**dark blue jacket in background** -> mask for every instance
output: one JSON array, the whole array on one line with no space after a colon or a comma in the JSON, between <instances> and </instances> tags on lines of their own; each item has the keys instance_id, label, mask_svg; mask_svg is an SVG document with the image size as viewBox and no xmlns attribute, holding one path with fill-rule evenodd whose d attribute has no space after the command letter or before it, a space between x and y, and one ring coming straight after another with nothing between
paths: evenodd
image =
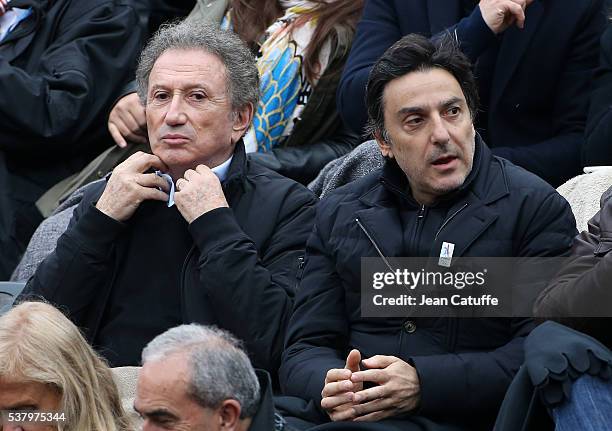
<instances>
[{"instance_id":1,"label":"dark blue jacket in background","mask_svg":"<svg viewBox=\"0 0 612 431\"><path fill-rule=\"evenodd\" d=\"M384 255L389 257L410 256L408 252L414 245L410 239L420 208L412 198L398 188L398 178L403 177L396 164L388 163L382 169L334 191L319 203L314 229L307 246L307 261L287 333L287 341L280 371L280 382L284 394L311 400L319 407L326 373L330 368L344 368L347 353L353 348L359 349L363 358L378 354L395 356L415 365L421 382L421 401L417 415L470 430L491 428L507 387L523 361L523 340L533 326L531 319L490 319L414 318L410 321L398 318L361 318L360 299L361 257L379 257L378 253L363 229L374 239ZM430 245L429 256L437 256L443 242L454 243L456 257L539 256L558 256L568 252L576 232L574 218L568 203L549 185L528 172L492 155L489 149L478 139L473 172L465 189L450 199L446 219L436 236L422 232L419 248ZM424 226L437 210L432 205L418 222Z\"/></svg>"},{"instance_id":2,"label":"dark blue jacket in background","mask_svg":"<svg viewBox=\"0 0 612 431\"><path fill-rule=\"evenodd\" d=\"M486 140L496 154L537 174L555 187L580 172L580 155L587 112L591 78L598 61L599 39L606 24L602 0L536 0L526 9L526 23L524 31L512 26L502 34L490 90L490 98L484 102L490 108L480 116L487 116ZM431 36L447 29L456 34L463 50L474 63L496 38L484 22L477 7L467 18L461 0L367 0L362 19L358 26L355 40L338 89L338 107L345 123L356 130L361 130L367 118L364 100L365 88L370 68L387 48L406 34L415 33Z\"/></svg>"}]
</instances>

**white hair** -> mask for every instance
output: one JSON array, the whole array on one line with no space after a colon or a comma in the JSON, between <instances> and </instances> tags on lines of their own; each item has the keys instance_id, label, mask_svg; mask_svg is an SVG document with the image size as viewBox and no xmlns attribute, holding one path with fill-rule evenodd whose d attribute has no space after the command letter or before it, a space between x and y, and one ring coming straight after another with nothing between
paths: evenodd
<instances>
[{"instance_id":1,"label":"white hair","mask_svg":"<svg viewBox=\"0 0 612 431\"><path fill-rule=\"evenodd\" d=\"M191 371L189 393L201 406L209 408L217 408L225 399L235 399L241 406L241 419L253 417L257 411L260 399L260 386L256 375L247 355L242 348L241 343L229 332L213 326L204 326L196 324L188 324L175 327L154 338L145 348L142 353L142 363L156 362L172 355L184 353L188 356Z\"/></svg>"}]
</instances>

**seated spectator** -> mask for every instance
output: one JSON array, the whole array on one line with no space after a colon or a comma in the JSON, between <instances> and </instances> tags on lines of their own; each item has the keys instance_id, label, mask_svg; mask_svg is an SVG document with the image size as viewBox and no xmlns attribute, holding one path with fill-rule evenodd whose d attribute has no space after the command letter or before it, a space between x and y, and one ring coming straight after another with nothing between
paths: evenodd
<instances>
[{"instance_id":1,"label":"seated spectator","mask_svg":"<svg viewBox=\"0 0 612 431\"><path fill-rule=\"evenodd\" d=\"M265 431L280 431L285 429L282 417L274 413L270 378L266 372L254 370L239 341L226 331L212 327L190 324L172 328L152 340L142 352L142 368L139 376L134 408L144 420L143 431L160 429L190 431L206 430Z\"/></svg>"},{"instance_id":2,"label":"seated spectator","mask_svg":"<svg viewBox=\"0 0 612 431\"><path fill-rule=\"evenodd\" d=\"M595 431L610 429L612 422L612 355L609 342L605 345L596 339L553 321L547 321L533 330L525 341L525 362L511 384L503 402L494 430L499 431L545 431L549 430L564 431L586 430ZM555 316L555 320L563 320L567 323L567 317ZM598 318L599 322L592 326L598 326L603 321L610 320ZM608 307L607 316L612 312Z\"/></svg>"},{"instance_id":3,"label":"seated spectator","mask_svg":"<svg viewBox=\"0 0 612 431\"><path fill-rule=\"evenodd\" d=\"M603 0L561 0L446 0L443 8L432 1L370 0L366 4L338 90L338 108L346 124L356 131L361 131L366 121L366 107L364 103L365 85L372 66L385 50L403 35L414 33L430 36L448 32L458 39L462 50L474 64L482 107L475 125L496 156L502 157L538 175L555 187L579 173L590 87L599 52L598 45L605 23Z\"/></svg>"},{"instance_id":4,"label":"seated spectator","mask_svg":"<svg viewBox=\"0 0 612 431\"><path fill-rule=\"evenodd\" d=\"M570 257L556 277L540 295L533 310L539 318L552 320L541 325L530 334L525 343L525 365L513 382L506 396L495 431L532 430L598 430L609 429L612 423L612 334L610 327L612 312L612 292L609 281L612 274L612 248L609 238L612 231L612 186L600 198L600 210L589 220L587 229L575 237ZM597 185L599 178L594 173L583 177L582 185L587 187Z\"/></svg>"},{"instance_id":5,"label":"seated spectator","mask_svg":"<svg viewBox=\"0 0 612 431\"><path fill-rule=\"evenodd\" d=\"M92 350L76 327L60 312L48 304L25 301L0 317L0 410L4 416L0 428L6 431L21 430L50 430L79 431L87 430L128 431L131 427L123 410L111 372L104 361ZM53 424L36 423L21 428L15 423L8 423L8 413L12 411L58 412L65 418Z\"/></svg>"},{"instance_id":6,"label":"seated spectator","mask_svg":"<svg viewBox=\"0 0 612 431\"><path fill-rule=\"evenodd\" d=\"M244 138L247 152L259 151L253 158L264 165L305 184L312 180L326 163L348 152L361 141L359 135L350 132L343 126L336 110L334 95L341 71L349 51L355 27L363 6L363 0L314 0L291 2L271 0L246 1L242 0L216 1L207 2L207 8L198 4L187 21L214 21L220 19L221 29L232 29L257 53L259 70L261 77L261 98L255 111L253 124ZM111 112L109 119L109 128L118 146L126 147L127 142L146 143L147 135L144 109L135 93L131 93L119 100ZM224 16L218 16L218 8L225 3L228 8Z\"/></svg>"},{"instance_id":7,"label":"seated spectator","mask_svg":"<svg viewBox=\"0 0 612 431\"><path fill-rule=\"evenodd\" d=\"M271 370L278 366L286 324L292 307L297 271L303 256L306 239L312 227L316 197L304 187L246 159L242 137L250 125L258 95L258 75L253 56L235 34L206 25L184 23L165 27L144 48L137 72L139 95L146 107L149 138L153 154L136 153L115 168L108 180L88 189L54 252L42 263L24 290L25 294L36 294L66 309L73 320L113 366L138 365L141 350L153 337L178 324L194 322L217 324L244 340L256 365Z\"/></svg>"},{"instance_id":8,"label":"seated spectator","mask_svg":"<svg viewBox=\"0 0 612 431\"><path fill-rule=\"evenodd\" d=\"M612 293L607 280L612 270L612 244L609 239L609 234L612 230L612 186L601 196L600 209L588 222L588 230L582 232L575 238L569 260L556 278L540 296L535 305L535 313L542 318L551 317L576 329L584 332L600 340L608 346L612 346L612 333L609 329L609 321L605 319L587 319L583 317L612 317Z\"/></svg>"},{"instance_id":9,"label":"seated spectator","mask_svg":"<svg viewBox=\"0 0 612 431\"><path fill-rule=\"evenodd\" d=\"M535 176L493 155L472 127L477 107L477 91L469 61L452 41L444 39L435 45L422 36L408 35L393 45L373 67L368 83L367 102L370 128L386 161L382 168L330 193L319 203L314 231L308 241L306 263L287 332L287 341L280 371L281 389L288 395L315 401L320 407L318 422L333 421L379 422L377 429L477 430L490 429L509 383L523 361L523 340L532 328L531 318L492 319L361 317L361 257L441 256L444 244L455 244L453 257L556 256L568 252L576 229L569 205L553 188Z\"/></svg>"},{"instance_id":10,"label":"seated spectator","mask_svg":"<svg viewBox=\"0 0 612 431\"><path fill-rule=\"evenodd\" d=\"M143 33L136 10L127 3L114 0L11 0L0 12L0 136L0 280L7 280L42 217L34 203L49 187L79 170L111 141L105 122L107 113L129 79L143 41Z\"/></svg>"}]
</instances>

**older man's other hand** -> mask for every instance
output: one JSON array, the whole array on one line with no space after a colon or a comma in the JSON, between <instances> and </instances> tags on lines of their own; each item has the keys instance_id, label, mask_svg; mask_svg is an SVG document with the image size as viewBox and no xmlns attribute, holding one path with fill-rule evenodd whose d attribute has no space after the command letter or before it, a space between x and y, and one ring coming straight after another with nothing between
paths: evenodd
<instances>
[{"instance_id":1,"label":"older man's other hand","mask_svg":"<svg viewBox=\"0 0 612 431\"><path fill-rule=\"evenodd\" d=\"M354 349L349 354L347 358L345 368L341 369L332 369L327 372L324 387L322 391L322 397L321 406L327 413L332 421L341 421L352 420L356 415L354 408L354 397L355 393L363 389L363 383L354 383L350 380L353 373L360 370L359 364L362 356L358 350Z\"/></svg>"},{"instance_id":2,"label":"older man's other hand","mask_svg":"<svg viewBox=\"0 0 612 431\"><path fill-rule=\"evenodd\" d=\"M420 399L420 382L415 368L397 357L378 355L362 361L368 370L353 373L350 380L356 384L363 384L363 382L374 382L377 386L356 392L353 399L355 404L353 408L356 414L355 421L377 421L382 419L407 413L412 411L418 406Z\"/></svg>"},{"instance_id":3,"label":"older man's other hand","mask_svg":"<svg viewBox=\"0 0 612 431\"><path fill-rule=\"evenodd\" d=\"M140 204L146 200L154 200L167 201L169 188L167 181L154 173L143 173L152 168L166 172L168 168L157 156L138 151L120 164L114 169L106 187L96 206L101 212L118 221L126 221L132 216Z\"/></svg>"},{"instance_id":4,"label":"older man's other hand","mask_svg":"<svg viewBox=\"0 0 612 431\"><path fill-rule=\"evenodd\" d=\"M131 93L119 99L110 112L108 123L108 129L115 142L119 147L124 148L128 145L127 142L147 144L147 131L145 109L140 102L138 95L135 93Z\"/></svg>"},{"instance_id":5,"label":"older man's other hand","mask_svg":"<svg viewBox=\"0 0 612 431\"><path fill-rule=\"evenodd\" d=\"M525 10L534 0L481 0L479 4L480 9L483 19L492 32L498 35L515 23L520 29L524 28L525 22Z\"/></svg>"},{"instance_id":6,"label":"older man's other hand","mask_svg":"<svg viewBox=\"0 0 612 431\"><path fill-rule=\"evenodd\" d=\"M187 222L190 223L202 215L216 208L229 207L226 199L219 179L210 168L204 165L198 165L195 170L190 169L186 171L183 177L176 181L176 185L177 191L174 197L177 207Z\"/></svg>"}]
</instances>

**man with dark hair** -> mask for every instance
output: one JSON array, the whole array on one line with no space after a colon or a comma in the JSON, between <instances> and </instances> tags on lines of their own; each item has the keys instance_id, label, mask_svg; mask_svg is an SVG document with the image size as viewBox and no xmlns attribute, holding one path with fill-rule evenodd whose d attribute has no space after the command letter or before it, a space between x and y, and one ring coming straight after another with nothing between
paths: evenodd
<instances>
[{"instance_id":1,"label":"man with dark hair","mask_svg":"<svg viewBox=\"0 0 612 431\"><path fill-rule=\"evenodd\" d=\"M254 57L236 35L202 23L183 23L165 27L149 41L142 53L137 71L138 93L145 107L152 154L136 153L115 168L107 181L93 186L86 193L54 252L41 264L24 291L41 296L67 310L72 320L85 329L88 338L114 366L139 364L141 349L156 335L177 324L194 322L219 325L243 339L255 365L273 371L279 363L286 324L291 310L297 272L312 225L316 198L304 187L246 159L242 136L249 126L259 94L259 79Z\"/></svg>"},{"instance_id":2,"label":"man with dark hair","mask_svg":"<svg viewBox=\"0 0 612 431\"><path fill-rule=\"evenodd\" d=\"M404 35L414 33L435 37L448 32L459 42L461 49L473 63L481 101L481 112L476 120L476 127L496 156L500 156L538 175L556 187L580 172L580 153L583 143L591 82L597 63L599 50L598 43L606 22L602 0L446 0L442 3L434 0L369 0L366 4L337 92L338 108L345 123L356 131L361 131L366 123L365 88L369 72L377 59L395 42Z\"/></svg>"},{"instance_id":3,"label":"man with dark hair","mask_svg":"<svg viewBox=\"0 0 612 431\"><path fill-rule=\"evenodd\" d=\"M499 257L556 256L568 252L576 228L569 205L553 188L534 175L494 156L474 130L473 118L477 108L477 92L469 61L449 38L435 44L422 36L408 35L392 46L374 66L368 82L367 98L370 128L386 160L384 168L330 193L318 208L315 226L307 245L307 260L287 334L287 341L280 372L281 388L288 394L317 402L323 414L333 421L384 421L382 426L406 430L490 429L507 387L522 362L522 341L533 326L529 318L490 319L361 317L360 295L361 257L437 257L449 244L455 246L449 257Z\"/></svg>"}]
</instances>

